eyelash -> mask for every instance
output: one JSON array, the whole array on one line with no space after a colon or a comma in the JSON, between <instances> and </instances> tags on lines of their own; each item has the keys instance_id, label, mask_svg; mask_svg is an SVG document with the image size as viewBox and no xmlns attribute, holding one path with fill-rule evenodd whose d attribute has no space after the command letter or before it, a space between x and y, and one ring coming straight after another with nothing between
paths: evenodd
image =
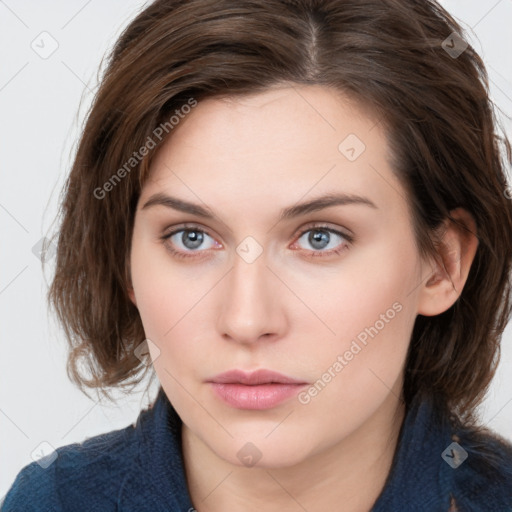
<instances>
[{"instance_id":1,"label":"eyelash","mask_svg":"<svg viewBox=\"0 0 512 512\"><path fill-rule=\"evenodd\" d=\"M319 257L326 257L334 255L334 254L339 255L345 250L355 241L353 236L325 225L320 224L318 225L309 226L294 237L298 240L306 233L310 231L326 231L338 235L344 239L345 241L340 248L334 249L327 251L305 251L309 253L306 257L310 258ZM194 251L184 252L176 250L170 245L167 242L172 236L183 231L196 231L207 235L214 239L207 231L195 225L188 226L182 226L165 235L160 237L166 248L173 256L181 259L192 258L202 258L205 256L198 256L194 253L207 252L205 251Z\"/></svg>"}]
</instances>

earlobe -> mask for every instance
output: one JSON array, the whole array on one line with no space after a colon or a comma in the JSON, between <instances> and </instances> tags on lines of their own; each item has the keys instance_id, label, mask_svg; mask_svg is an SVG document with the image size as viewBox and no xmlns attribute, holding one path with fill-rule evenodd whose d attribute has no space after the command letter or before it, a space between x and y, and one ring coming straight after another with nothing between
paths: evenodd
<instances>
[{"instance_id":1,"label":"earlobe","mask_svg":"<svg viewBox=\"0 0 512 512\"><path fill-rule=\"evenodd\" d=\"M130 299L135 306L137 306L135 295L131 278L131 266L129 261L129 257L128 256L126 260L125 271L125 277L127 285L127 289L128 295Z\"/></svg>"},{"instance_id":2,"label":"earlobe","mask_svg":"<svg viewBox=\"0 0 512 512\"><path fill-rule=\"evenodd\" d=\"M132 302L136 307L137 305L136 300L133 288L130 286L128 289L128 294Z\"/></svg>"},{"instance_id":3,"label":"earlobe","mask_svg":"<svg viewBox=\"0 0 512 512\"><path fill-rule=\"evenodd\" d=\"M457 223L447 219L446 226L439 249L439 254L437 260L425 266L424 275L427 274L420 292L418 308L418 314L426 316L433 316L443 313L453 305L460 296L470 271L478 245L476 224L470 213L460 207L451 212L451 216Z\"/></svg>"}]
</instances>

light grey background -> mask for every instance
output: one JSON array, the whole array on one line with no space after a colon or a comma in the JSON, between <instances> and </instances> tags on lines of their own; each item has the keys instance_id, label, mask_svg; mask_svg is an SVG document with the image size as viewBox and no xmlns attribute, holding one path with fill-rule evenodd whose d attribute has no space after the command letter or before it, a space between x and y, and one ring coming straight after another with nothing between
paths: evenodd
<instances>
[{"instance_id":1,"label":"light grey background","mask_svg":"<svg viewBox=\"0 0 512 512\"><path fill-rule=\"evenodd\" d=\"M45 296L52 268L48 268L45 281L39 260L31 250L47 232L56 215L60 192L84 115L90 104L96 85L97 70L102 57L127 24L142 7L144 2L133 0L46 1L0 0L0 41L2 49L0 71L0 134L2 185L0 189L0 222L2 235L2 249L0 253L0 307L2 338L0 362L0 402L1 456L0 497L5 494L20 469L31 461L33 452L46 453L49 444L55 448L132 424L149 399L140 392L128 398L119 396L119 406L105 405L89 400L70 384L65 371L66 345L60 328L47 312ZM508 134L512 138L512 35L510 29L512 18L512 0L443 0L442 4L468 29L469 40L484 59L489 73L492 97L502 111L500 119ZM510 324L504 336L502 360L490 392L481 410L483 422L512 441L512 328ZM149 398L155 396L156 382ZM58 45L53 54L45 55Z\"/></svg>"}]
</instances>

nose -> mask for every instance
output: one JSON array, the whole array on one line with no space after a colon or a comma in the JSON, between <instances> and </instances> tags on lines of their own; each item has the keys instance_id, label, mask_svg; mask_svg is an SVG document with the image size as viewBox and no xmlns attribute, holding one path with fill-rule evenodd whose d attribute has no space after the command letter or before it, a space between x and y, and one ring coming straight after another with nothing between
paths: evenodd
<instances>
[{"instance_id":1,"label":"nose","mask_svg":"<svg viewBox=\"0 0 512 512\"><path fill-rule=\"evenodd\" d=\"M286 318L282 285L275 275L267 266L266 259L263 254L254 261L249 263L239 256L235 256L233 267L224 280L223 287L219 290L221 305L217 328L225 339L244 344L253 344L262 339L276 339L282 335L286 326Z\"/></svg>"}]
</instances>

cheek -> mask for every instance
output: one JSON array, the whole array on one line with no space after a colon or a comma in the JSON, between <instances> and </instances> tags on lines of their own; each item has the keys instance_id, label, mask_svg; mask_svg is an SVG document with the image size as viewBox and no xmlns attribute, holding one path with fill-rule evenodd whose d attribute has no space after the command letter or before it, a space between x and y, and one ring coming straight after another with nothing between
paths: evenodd
<instances>
[{"instance_id":1,"label":"cheek","mask_svg":"<svg viewBox=\"0 0 512 512\"><path fill-rule=\"evenodd\" d=\"M201 307L206 303L208 290L212 288L217 280L212 272L203 271L171 262L170 257L163 248L146 241L140 241L135 238L132 248L131 263L132 280L137 302L137 306L143 325L146 337L158 347L158 359L153 357L155 368L161 378L166 369L174 375L183 369L190 368L198 358L198 351L205 347L199 347L200 340L211 340L212 336L211 326L208 332L200 322L203 316Z\"/></svg>"},{"instance_id":2,"label":"cheek","mask_svg":"<svg viewBox=\"0 0 512 512\"><path fill-rule=\"evenodd\" d=\"M383 242L346 259L341 271L325 282L321 289L315 289L315 295L310 297L311 304L316 304L318 313L332 333L326 332L323 343L315 347L315 357L318 362L319 376L323 375L329 381L329 374L337 375L325 396L335 400L341 399L346 403L354 403L372 393L380 395L389 391L399 377L405 361L416 314L415 295L411 293L417 283L416 267L416 254L412 245L402 246L398 252L394 243Z\"/></svg>"},{"instance_id":3,"label":"cheek","mask_svg":"<svg viewBox=\"0 0 512 512\"><path fill-rule=\"evenodd\" d=\"M418 284L417 257L412 240L408 243L399 245L399 236L395 234L395 239L386 236L366 247L359 247L348 253L335 271L303 282L300 292L308 298L308 302L330 329L331 337L326 330L326 339L333 338L333 346L339 341L351 339L376 323L381 327L381 315L385 315L384 321L391 319L381 331L393 331L406 317L410 324L410 314L395 314L398 308L405 310L413 304L414 296L412 292Z\"/></svg>"},{"instance_id":4,"label":"cheek","mask_svg":"<svg viewBox=\"0 0 512 512\"><path fill-rule=\"evenodd\" d=\"M172 272L172 268L165 260L165 252L162 248L134 232L130 262L132 282L139 312L147 338L154 340L160 346L159 340L163 339L164 335L177 321L183 306L183 284L178 273Z\"/></svg>"}]
</instances>

